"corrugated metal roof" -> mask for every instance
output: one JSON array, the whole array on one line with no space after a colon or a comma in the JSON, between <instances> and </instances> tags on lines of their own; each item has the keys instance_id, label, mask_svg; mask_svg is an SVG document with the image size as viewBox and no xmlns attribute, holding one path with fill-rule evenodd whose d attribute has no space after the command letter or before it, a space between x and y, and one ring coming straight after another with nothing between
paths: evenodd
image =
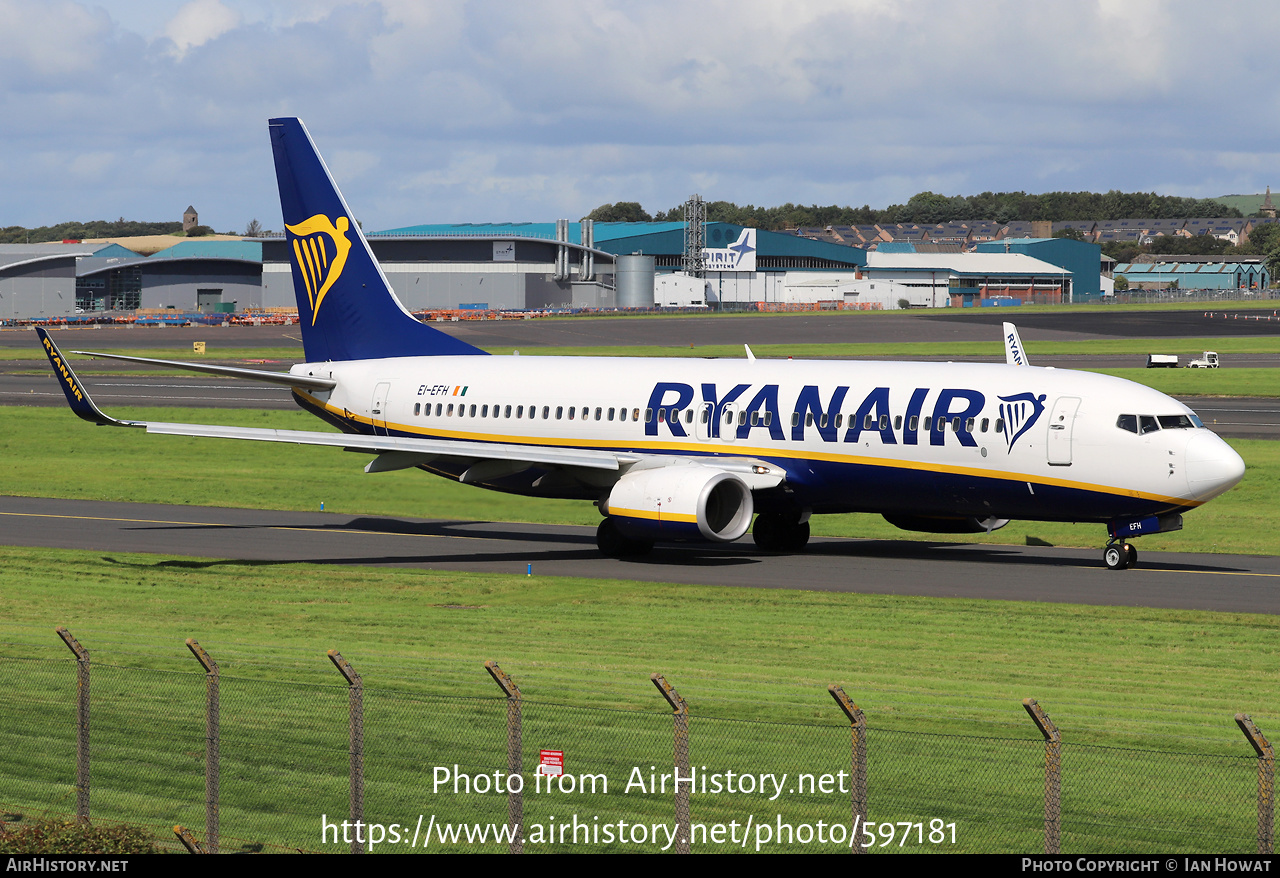
<instances>
[{"instance_id":1,"label":"corrugated metal roof","mask_svg":"<svg viewBox=\"0 0 1280 878\"><path fill-rule=\"evenodd\" d=\"M1227 262L1206 263L1202 262L1162 262L1158 263L1130 263L1117 265L1116 272L1123 274L1199 274L1203 275L1222 274L1234 274L1238 272L1258 272L1262 266L1257 263Z\"/></svg>"},{"instance_id":2,"label":"corrugated metal roof","mask_svg":"<svg viewBox=\"0 0 1280 878\"><path fill-rule=\"evenodd\" d=\"M506 223L454 223L417 225L367 233L371 236L392 235L461 236L501 236L524 237L555 240L556 226L555 222L510 222ZM683 222L598 222L593 225L596 243L622 237L631 237L683 229ZM571 243L581 244L581 223L570 221L569 226L569 239Z\"/></svg>"},{"instance_id":3,"label":"corrugated metal roof","mask_svg":"<svg viewBox=\"0 0 1280 878\"><path fill-rule=\"evenodd\" d=\"M871 270L945 271L961 275L977 275L981 276L1000 275L1055 275L1072 274L1060 267L1021 253L888 253L878 250L868 254L866 267Z\"/></svg>"},{"instance_id":4,"label":"corrugated metal roof","mask_svg":"<svg viewBox=\"0 0 1280 878\"><path fill-rule=\"evenodd\" d=\"M209 258L232 259L262 262L262 243L253 241L207 240L188 239L149 257L153 259L174 258Z\"/></svg>"},{"instance_id":5,"label":"corrugated metal roof","mask_svg":"<svg viewBox=\"0 0 1280 878\"><path fill-rule=\"evenodd\" d=\"M805 258L820 259L852 266L864 265L866 251L840 243L816 240L786 233L757 230L757 256L761 258ZM684 231L682 223L654 224L616 224L636 228L644 226L673 226L668 230L604 239L597 238L597 247L619 254L638 252L656 255L677 255L683 252L683 239ZM706 247L713 249L727 247L737 239L743 227L726 223L707 223L704 230Z\"/></svg>"},{"instance_id":6,"label":"corrugated metal roof","mask_svg":"<svg viewBox=\"0 0 1280 878\"><path fill-rule=\"evenodd\" d=\"M114 244L93 243L82 244L41 243L39 244L0 244L0 266L10 266L61 257L89 256L138 257L136 253Z\"/></svg>"}]
</instances>

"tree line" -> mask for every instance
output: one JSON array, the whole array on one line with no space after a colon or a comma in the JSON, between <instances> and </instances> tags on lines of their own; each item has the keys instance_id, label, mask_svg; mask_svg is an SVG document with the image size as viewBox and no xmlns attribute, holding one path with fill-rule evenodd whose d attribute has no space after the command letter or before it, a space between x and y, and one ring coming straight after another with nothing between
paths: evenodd
<instances>
[{"instance_id":1,"label":"tree line","mask_svg":"<svg viewBox=\"0 0 1280 878\"><path fill-rule=\"evenodd\" d=\"M1003 224L1018 221L1116 220L1130 218L1174 219L1199 217L1242 218L1239 210L1212 199L1198 199L1143 193L1125 193L1114 190L1104 193L1082 192L1052 192L1033 195L1022 192L983 193L973 196L946 196L926 191L912 196L906 204L897 204L884 208L785 204L777 207L740 206L728 201L707 202L707 220L771 230L818 226L908 223L933 224L958 221L989 220ZM683 221L683 204L651 215L636 201L600 205L584 218L604 222Z\"/></svg>"},{"instance_id":2,"label":"tree line","mask_svg":"<svg viewBox=\"0 0 1280 878\"><path fill-rule=\"evenodd\" d=\"M51 226L32 228L13 226L0 228L0 243L39 243L60 241L70 239L85 239L170 234L182 231L182 221L150 222L120 219L113 221L100 220L87 222L70 221Z\"/></svg>"}]
</instances>

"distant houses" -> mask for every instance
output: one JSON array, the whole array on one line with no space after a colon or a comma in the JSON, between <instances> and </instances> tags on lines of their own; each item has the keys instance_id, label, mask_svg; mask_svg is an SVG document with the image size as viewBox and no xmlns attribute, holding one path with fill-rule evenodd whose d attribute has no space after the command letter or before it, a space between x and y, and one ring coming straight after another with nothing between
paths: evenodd
<instances>
[{"instance_id":1,"label":"distant houses","mask_svg":"<svg viewBox=\"0 0 1280 878\"><path fill-rule=\"evenodd\" d=\"M1052 222L1013 222L1002 224L987 219L933 224L908 223L859 225L851 226L802 227L786 232L802 237L873 250L885 244L909 243L917 246L926 245L931 252L945 252L954 249L971 251L984 242L1027 237L1051 237L1072 228L1084 242L1100 244L1122 242L1145 245L1162 236L1196 237L1206 235L1237 245L1246 243L1252 230L1265 223L1277 222L1275 208L1270 206L1270 189L1263 210L1271 215L1258 218L1199 218L1175 219L1133 218L1114 220L1076 220Z\"/></svg>"}]
</instances>

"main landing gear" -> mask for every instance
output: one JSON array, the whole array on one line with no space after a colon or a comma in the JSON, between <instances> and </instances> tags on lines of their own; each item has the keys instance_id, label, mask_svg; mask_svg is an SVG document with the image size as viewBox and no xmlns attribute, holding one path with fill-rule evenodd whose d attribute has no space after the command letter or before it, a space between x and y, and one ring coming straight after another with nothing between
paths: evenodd
<instances>
[{"instance_id":1,"label":"main landing gear","mask_svg":"<svg viewBox=\"0 0 1280 878\"><path fill-rule=\"evenodd\" d=\"M1131 544L1111 539L1104 550L1104 561L1109 570L1121 570L1136 566L1137 560L1137 551Z\"/></svg>"},{"instance_id":2,"label":"main landing gear","mask_svg":"<svg viewBox=\"0 0 1280 878\"><path fill-rule=\"evenodd\" d=\"M757 516L752 532L754 542L761 550L776 552L802 552L810 537L810 526L807 520L799 521L800 514L762 513Z\"/></svg>"},{"instance_id":3,"label":"main landing gear","mask_svg":"<svg viewBox=\"0 0 1280 878\"><path fill-rule=\"evenodd\" d=\"M639 557L647 554L653 549L654 543L650 542L632 539L625 536L620 532L613 518L607 517L598 525L596 537L598 549L607 557L618 558Z\"/></svg>"}]
</instances>

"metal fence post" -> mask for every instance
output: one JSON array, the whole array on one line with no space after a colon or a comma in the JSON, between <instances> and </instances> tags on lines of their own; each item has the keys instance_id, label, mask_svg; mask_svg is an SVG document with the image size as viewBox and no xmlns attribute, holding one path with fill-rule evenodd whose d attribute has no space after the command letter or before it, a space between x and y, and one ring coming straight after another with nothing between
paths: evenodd
<instances>
[{"instance_id":1,"label":"metal fence post","mask_svg":"<svg viewBox=\"0 0 1280 878\"><path fill-rule=\"evenodd\" d=\"M1059 854L1061 839L1061 736L1058 729L1034 699L1024 699L1023 706L1045 739L1044 825L1044 838L1045 854Z\"/></svg>"},{"instance_id":2,"label":"metal fence post","mask_svg":"<svg viewBox=\"0 0 1280 878\"><path fill-rule=\"evenodd\" d=\"M507 674L494 661L486 661L484 667L507 697L508 771L508 823L512 831L508 853L517 854L523 853L523 820L522 729L521 693L511 677ZM520 775L522 780L519 791L511 788L510 777Z\"/></svg>"},{"instance_id":3,"label":"metal fence post","mask_svg":"<svg viewBox=\"0 0 1280 878\"><path fill-rule=\"evenodd\" d=\"M688 746L689 740L687 704L661 674L651 674L651 680L672 708L674 712L674 768L676 773L675 786L675 815L677 826L676 853L690 854L690 822L689 799L692 776L689 764Z\"/></svg>"},{"instance_id":4,"label":"metal fence post","mask_svg":"<svg viewBox=\"0 0 1280 878\"><path fill-rule=\"evenodd\" d=\"M1235 714L1235 721L1247 738L1258 756L1257 833L1257 849L1259 854L1274 854L1274 749L1249 716L1244 714Z\"/></svg>"},{"instance_id":5,"label":"metal fence post","mask_svg":"<svg viewBox=\"0 0 1280 878\"><path fill-rule=\"evenodd\" d=\"M205 771L206 824L205 833L209 853L218 854L219 816L219 743L220 739L219 724L220 705L219 696L219 671L216 663L196 640L188 638L185 642L188 648L206 671L206 700L205 711L206 733Z\"/></svg>"},{"instance_id":6,"label":"metal fence post","mask_svg":"<svg viewBox=\"0 0 1280 878\"><path fill-rule=\"evenodd\" d=\"M77 658L77 763L76 767L77 821L83 824L90 823L90 671L90 654L65 627L58 626L55 631Z\"/></svg>"},{"instance_id":7,"label":"metal fence post","mask_svg":"<svg viewBox=\"0 0 1280 878\"><path fill-rule=\"evenodd\" d=\"M327 655L349 684L350 764L350 820L355 830L351 846L351 853L356 854L364 853L364 842L362 836L364 794L363 743L363 713L362 680L348 661L335 650L328 650Z\"/></svg>"},{"instance_id":8,"label":"metal fence post","mask_svg":"<svg viewBox=\"0 0 1280 878\"><path fill-rule=\"evenodd\" d=\"M174 833L190 854L204 854L206 851L190 831L181 825L175 825L173 828Z\"/></svg>"},{"instance_id":9,"label":"metal fence post","mask_svg":"<svg viewBox=\"0 0 1280 878\"><path fill-rule=\"evenodd\" d=\"M856 836L866 824L867 809L866 723L864 714L852 701L839 685L828 686L828 691L851 722L851 815L853 821L851 831ZM855 853L866 853L867 849L857 842L856 837L850 849Z\"/></svg>"}]
</instances>

